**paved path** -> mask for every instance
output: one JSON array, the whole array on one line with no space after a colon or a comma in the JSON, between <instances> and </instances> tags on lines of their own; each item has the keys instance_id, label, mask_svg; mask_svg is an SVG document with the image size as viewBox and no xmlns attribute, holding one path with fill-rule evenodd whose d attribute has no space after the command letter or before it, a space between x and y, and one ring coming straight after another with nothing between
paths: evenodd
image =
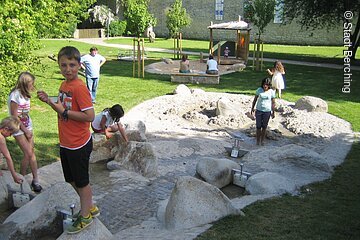
<instances>
[{"instance_id":1,"label":"paved path","mask_svg":"<svg viewBox=\"0 0 360 240\"><path fill-rule=\"evenodd\" d=\"M264 61L269 62L273 62L277 60L279 60L284 63L289 64L300 65L309 66L320 67L338 69L343 69L344 67L343 65L327 63L313 62L308 62L291 60L266 58L264 58ZM119 44L107 43L103 41L106 39L96 38L82 38L80 39L72 39L75 41L83 42L85 43L103 46L116 48L120 49L124 49L131 50L133 47L129 45ZM168 53L173 53L174 51L172 50L159 48L145 47L145 51L161 52ZM193 55L200 55L200 53L198 52L183 51L184 54ZM352 71L353 70L360 71L360 66L351 66ZM252 57L249 57L250 60L252 60ZM203 54L206 55L208 54Z\"/></svg>"}]
</instances>

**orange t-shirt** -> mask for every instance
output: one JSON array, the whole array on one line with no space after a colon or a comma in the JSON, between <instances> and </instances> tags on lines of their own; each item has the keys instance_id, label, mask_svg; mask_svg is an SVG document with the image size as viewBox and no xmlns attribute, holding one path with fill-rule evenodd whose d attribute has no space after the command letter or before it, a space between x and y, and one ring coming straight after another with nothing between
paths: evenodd
<instances>
[{"instance_id":1,"label":"orange t-shirt","mask_svg":"<svg viewBox=\"0 0 360 240\"><path fill-rule=\"evenodd\" d=\"M82 122L69 119L65 121L60 117L58 117L58 123L60 146L72 150L78 149L84 146L90 140L91 136L90 129L90 122ZM65 108L72 111L83 111L94 108L93 107L90 94L85 84L82 80L78 79L69 82L67 81L62 82L59 91L60 100L64 107Z\"/></svg>"}]
</instances>

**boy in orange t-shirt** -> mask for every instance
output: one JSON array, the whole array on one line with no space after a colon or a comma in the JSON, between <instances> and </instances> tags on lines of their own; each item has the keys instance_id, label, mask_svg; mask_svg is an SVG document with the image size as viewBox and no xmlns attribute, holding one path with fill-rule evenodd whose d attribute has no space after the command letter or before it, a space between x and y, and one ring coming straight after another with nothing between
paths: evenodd
<instances>
[{"instance_id":1,"label":"boy in orange t-shirt","mask_svg":"<svg viewBox=\"0 0 360 240\"><path fill-rule=\"evenodd\" d=\"M65 180L72 185L79 195L81 208L80 212L76 215L76 219L73 225L66 231L70 234L76 233L81 231L92 223L94 217L100 214L99 209L93 204L91 187L89 183L89 160L92 149L92 138L89 127L95 116L94 110L89 92L84 82L78 78L78 72L81 67L80 62L81 54L75 47L68 46L62 48L58 54L58 62L60 70L66 81L63 81L59 89L59 93L57 101L53 102L49 96L43 91L38 91L38 96L41 101L45 102L52 107L52 109L58 113L58 126L60 145L60 157Z\"/></svg>"}]
</instances>

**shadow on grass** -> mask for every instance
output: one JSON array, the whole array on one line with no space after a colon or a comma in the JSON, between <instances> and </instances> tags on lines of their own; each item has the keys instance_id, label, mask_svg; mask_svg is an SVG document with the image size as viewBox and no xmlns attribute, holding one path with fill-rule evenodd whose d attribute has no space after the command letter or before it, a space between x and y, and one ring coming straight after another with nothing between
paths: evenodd
<instances>
[{"instance_id":1,"label":"shadow on grass","mask_svg":"<svg viewBox=\"0 0 360 240\"><path fill-rule=\"evenodd\" d=\"M311 67L307 66L293 65L285 65L286 71L286 88L284 91L284 98L289 93L300 96L306 95L319 97L328 101L345 101L360 102L360 94L350 94L342 93L341 89L344 83L343 70ZM195 85L187 84L191 87L201 88L207 91L220 91L238 93L253 94L260 85L262 79L269 76L265 70L273 65L270 63L266 63L262 71L254 71L249 67L241 72L237 72L221 76L220 85ZM108 76L119 76L132 78L133 73L132 62L113 60L106 63L102 70L102 74ZM145 80L155 80L165 82L170 82L170 75L151 74L145 72ZM351 81L351 89L360 89L360 81ZM356 79L360 78L360 72L355 70L352 74L352 79ZM156 61L146 61L146 65ZM137 77L137 69L135 74Z\"/></svg>"}]
</instances>

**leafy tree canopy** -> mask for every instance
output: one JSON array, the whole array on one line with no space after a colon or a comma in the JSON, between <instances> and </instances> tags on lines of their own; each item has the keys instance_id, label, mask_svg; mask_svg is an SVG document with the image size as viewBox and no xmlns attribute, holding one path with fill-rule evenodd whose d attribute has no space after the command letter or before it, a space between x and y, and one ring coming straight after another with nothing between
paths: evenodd
<instances>
[{"instance_id":1,"label":"leafy tree canopy","mask_svg":"<svg viewBox=\"0 0 360 240\"><path fill-rule=\"evenodd\" d=\"M191 24L192 19L191 18L187 13L185 8L182 7L182 0L175 0L175 1L171 6L171 8L167 9L166 12L166 24L169 31L169 36L173 36L181 31L182 28L187 26Z\"/></svg>"},{"instance_id":2,"label":"leafy tree canopy","mask_svg":"<svg viewBox=\"0 0 360 240\"><path fill-rule=\"evenodd\" d=\"M343 0L337 1L319 0L315 1L311 0L281 0L284 7L284 14L283 18L285 23L295 20L304 27L312 29L321 28L329 28L342 22L345 24L343 29L351 27L351 46L348 47L353 53L351 58L354 58L359 45L360 37L359 29L360 29L360 0Z\"/></svg>"},{"instance_id":3,"label":"leafy tree canopy","mask_svg":"<svg viewBox=\"0 0 360 240\"><path fill-rule=\"evenodd\" d=\"M124 12L124 16L127 22L127 29L131 34L135 34L138 37L142 36L146 29L150 26L155 26L156 24L156 20L153 15L149 13L148 8L148 4L149 0L125 0L123 3L125 11Z\"/></svg>"},{"instance_id":4,"label":"leafy tree canopy","mask_svg":"<svg viewBox=\"0 0 360 240\"><path fill-rule=\"evenodd\" d=\"M95 0L44 0L40 1L22 0L1 0L0 5L0 99L0 106L4 104L10 90L14 85L20 72L23 71L33 71L38 62L31 52L38 47L38 38L53 37L67 37L72 36L74 29L81 18L88 15L87 10Z\"/></svg>"},{"instance_id":5,"label":"leafy tree canopy","mask_svg":"<svg viewBox=\"0 0 360 240\"><path fill-rule=\"evenodd\" d=\"M244 10L245 18L250 21L253 25L257 27L258 33L257 32L259 40L260 39L265 30L265 28L271 21L274 17L274 10L276 5L276 1L274 0L245 0L244 5Z\"/></svg>"}]
</instances>

